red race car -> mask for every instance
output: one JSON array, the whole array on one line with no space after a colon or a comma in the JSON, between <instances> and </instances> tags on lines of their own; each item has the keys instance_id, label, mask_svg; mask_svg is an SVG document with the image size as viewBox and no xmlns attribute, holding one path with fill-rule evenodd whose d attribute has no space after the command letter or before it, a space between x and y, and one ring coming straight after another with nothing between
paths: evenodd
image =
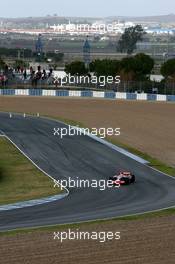
<instances>
[{"instance_id":1,"label":"red race car","mask_svg":"<svg viewBox=\"0 0 175 264\"><path fill-rule=\"evenodd\" d=\"M121 172L117 173L118 174L111 177L110 178L110 179L113 183L114 186L124 185L128 185L132 183L135 183L135 175L130 172L126 171L119 171Z\"/></svg>"}]
</instances>

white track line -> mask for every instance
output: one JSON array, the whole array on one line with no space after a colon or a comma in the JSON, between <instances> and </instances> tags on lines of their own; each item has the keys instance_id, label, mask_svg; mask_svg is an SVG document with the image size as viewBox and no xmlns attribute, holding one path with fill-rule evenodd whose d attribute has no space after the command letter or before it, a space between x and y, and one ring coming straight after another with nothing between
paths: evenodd
<instances>
[{"instance_id":1,"label":"white track line","mask_svg":"<svg viewBox=\"0 0 175 264\"><path fill-rule=\"evenodd\" d=\"M146 162L142 163L142 161L141 164L142 164L147 167L164 175L173 179L174 180L175 180L175 176L172 176L156 169L148 165L149 163L148 161L141 159ZM103 141L103 144L105 144L109 147L116 150L118 153L118 148L117 146L113 144L108 142L108 141L100 139L98 137L94 136L92 136L93 139L99 141L103 140L101 141ZM45 117L41 117L39 118L46 119L57 122L57 123L61 123L67 126L69 126L69 125L62 121L59 121L53 118ZM128 153L135 156L139 158L139 157L129 152ZM126 150L121 148L122 151L124 151L128 152ZM79 129L81 128L77 127L75 128ZM124 155L126 155L122 152L120 152ZM136 159L136 161L140 163L140 162L140 161L137 161ZM70 126L73 127L75 126ZM34 117L33 115L32 117Z\"/></svg>"},{"instance_id":2,"label":"white track line","mask_svg":"<svg viewBox=\"0 0 175 264\"><path fill-rule=\"evenodd\" d=\"M67 193L52 196L50 197L38 199L21 202L8 205L0 206L0 211L11 210L17 209L20 208L24 208L26 207L39 205L55 201L62 199L68 196L69 194L69 190L66 188L62 186L62 188L64 188L66 192ZM44 174L49 177L49 178L53 180L54 184L56 181L56 179L55 179L38 166L31 158L27 156L27 154L22 151L10 138L6 135L5 134L1 129L0 132L1 133L3 134L1 136L5 137L8 140L26 157L34 166Z\"/></svg>"},{"instance_id":3,"label":"white track line","mask_svg":"<svg viewBox=\"0 0 175 264\"><path fill-rule=\"evenodd\" d=\"M86 133L85 132L86 136L87 136L103 144L104 145L105 145L114 150L126 156L127 156L132 159L137 161L138 162L142 164L149 164L149 162L138 156L134 154L133 154L126 150L111 143L105 140L93 135ZM70 126L62 121L59 121L53 118L45 117L41 117L39 118L46 119L47 119L55 122L65 124L63 125ZM74 126L71 126L70 124L71 127L78 130L83 130L83 128L78 127Z\"/></svg>"},{"instance_id":4,"label":"white track line","mask_svg":"<svg viewBox=\"0 0 175 264\"><path fill-rule=\"evenodd\" d=\"M133 159L142 164L149 164L149 162L143 159L136 155L129 152L124 149L113 144L103 139L91 134L86 133L86 135L95 140L103 144L104 145L105 145L114 150L124 155L129 157L129 158ZM83 132L83 129L79 128L78 128L75 126L70 126L73 128L79 130Z\"/></svg>"},{"instance_id":5,"label":"white track line","mask_svg":"<svg viewBox=\"0 0 175 264\"><path fill-rule=\"evenodd\" d=\"M32 200L22 202L18 202L13 204L9 204L0 206L0 212L4 211L15 210L13 209L18 209L40 205L56 201L60 200L66 197L68 195L66 194L58 194L60 195L56 195L45 198Z\"/></svg>"}]
</instances>

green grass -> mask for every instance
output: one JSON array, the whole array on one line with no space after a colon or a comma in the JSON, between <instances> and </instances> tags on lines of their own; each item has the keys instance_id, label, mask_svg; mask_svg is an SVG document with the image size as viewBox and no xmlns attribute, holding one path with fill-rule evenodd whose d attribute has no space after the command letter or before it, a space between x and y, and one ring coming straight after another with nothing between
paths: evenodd
<instances>
[{"instance_id":1,"label":"green grass","mask_svg":"<svg viewBox=\"0 0 175 264\"><path fill-rule=\"evenodd\" d=\"M24 156L19 152L15 146L6 139L1 137L0 140L0 205L9 204L21 201L25 201L33 199L55 195L62 191L60 188L55 188L52 180L47 176L41 172Z\"/></svg>"}]
</instances>

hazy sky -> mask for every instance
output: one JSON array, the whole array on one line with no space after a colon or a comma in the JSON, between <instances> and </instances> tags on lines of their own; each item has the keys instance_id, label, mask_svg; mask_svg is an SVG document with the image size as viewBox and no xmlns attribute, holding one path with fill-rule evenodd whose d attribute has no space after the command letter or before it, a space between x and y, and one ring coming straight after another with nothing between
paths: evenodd
<instances>
[{"instance_id":1,"label":"hazy sky","mask_svg":"<svg viewBox=\"0 0 175 264\"><path fill-rule=\"evenodd\" d=\"M0 0L0 17L13 17L36 16L44 16L48 14L52 15L56 13L60 16L98 16L98 17L119 15L124 16L133 16L154 15L158 15L167 14L175 12L175 0L112 0L26 0Z\"/></svg>"}]
</instances>

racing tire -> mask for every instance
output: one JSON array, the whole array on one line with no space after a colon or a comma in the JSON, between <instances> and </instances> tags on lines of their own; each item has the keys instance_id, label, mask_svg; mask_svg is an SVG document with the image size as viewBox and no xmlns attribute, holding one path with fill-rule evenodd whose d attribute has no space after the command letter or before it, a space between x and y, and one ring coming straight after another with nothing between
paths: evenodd
<instances>
[{"instance_id":1,"label":"racing tire","mask_svg":"<svg viewBox=\"0 0 175 264\"><path fill-rule=\"evenodd\" d=\"M135 183L135 175L132 175L131 183Z\"/></svg>"}]
</instances>

